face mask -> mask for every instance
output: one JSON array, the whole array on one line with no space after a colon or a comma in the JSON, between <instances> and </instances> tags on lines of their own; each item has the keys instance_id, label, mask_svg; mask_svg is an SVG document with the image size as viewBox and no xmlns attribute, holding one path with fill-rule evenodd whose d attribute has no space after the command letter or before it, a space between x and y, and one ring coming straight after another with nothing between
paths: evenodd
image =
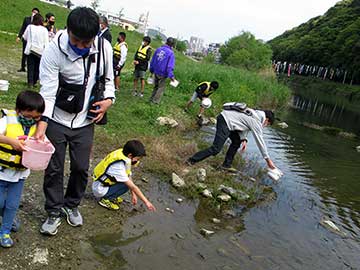
<instances>
[{"instance_id":1,"label":"face mask","mask_svg":"<svg viewBox=\"0 0 360 270\"><path fill-rule=\"evenodd\" d=\"M117 37L117 42L120 43L120 39L118 38Z\"/></svg>"},{"instance_id":2,"label":"face mask","mask_svg":"<svg viewBox=\"0 0 360 270\"><path fill-rule=\"evenodd\" d=\"M83 57L87 55L88 53L89 55L90 49L91 48L86 48L80 49L74 45L71 44L69 39L68 43L72 50L78 55Z\"/></svg>"},{"instance_id":3,"label":"face mask","mask_svg":"<svg viewBox=\"0 0 360 270\"><path fill-rule=\"evenodd\" d=\"M141 43L143 47L145 44L144 42Z\"/></svg>"},{"instance_id":4,"label":"face mask","mask_svg":"<svg viewBox=\"0 0 360 270\"><path fill-rule=\"evenodd\" d=\"M20 124L26 127L30 127L34 125L37 121L35 119L31 118L27 118L20 114L18 116L18 120Z\"/></svg>"},{"instance_id":5,"label":"face mask","mask_svg":"<svg viewBox=\"0 0 360 270\"><path fill-rule=\"evenodd\" d=\"M54 25L55 23L55 21L50 21L48 22L50 25Z\"/></svg>"}]
</instances>

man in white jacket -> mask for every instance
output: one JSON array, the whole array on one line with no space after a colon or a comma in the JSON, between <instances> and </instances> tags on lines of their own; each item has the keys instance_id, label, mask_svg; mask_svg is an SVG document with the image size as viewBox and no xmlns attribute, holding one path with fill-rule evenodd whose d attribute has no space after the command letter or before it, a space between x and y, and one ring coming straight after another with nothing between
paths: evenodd
<instances>
[{"instance_id":1,"label":"man in white jacket","mask_svg":"<svg viewBox=\"0 0 360 270\"><path fill-rule=\"evenodd\" d=\"M205 159L210 156L215 156L221 151L227 139L230 138L231 143L225 157L222 167L225 169L233 169L231 167L234 157L241 145L242 145L242 151L245 151L247 144L247 134L251 131L254 137L256 143L262 155L270 169L275 169L275 166L269 156L265 142L263 138L263 128L269 125L272 125L275 119L274 113L271 111L254 110L249 108L243 109L231 109L239 103L232 102L224 104L224 110L217 116L216 133L212 146L204 150L198 152L188 159L187 164L191 165Z\"/></svg>"},{"instance_id":2,"label":"man in white jacket","mask_svg":"<svg viewBox=\"0 0 360 270\"><path fill-rule=\"evenodd\" d=\"M44 234L55 235L61 222L61 217L64 213L70 226L80 226L84 223L78 207L86 189L88 174L90 152L92 147L94 131L94 122L99 122L112 104L115 98L114 92L112 58L112 49L110 43L104 41L101 49L98 45L99 17L91 8L80 7L72 10L67 19L67 31L58 32L54 39L45 50L41 59L40 72L41 94L45 101L45 111L39 124L35 137L42 139L47 136L56 149L46 170L44 178L45 208L49 216L39 230ZM90 95L96 79L97 58L100 48L102 51L100 61L100 76L104 75L105 83L104 100L95 103L92 111L95 116L91 121L88 116ZM70 168L70 175L65 194L63 178L66 148L69 144Z\"/></svg>"}]
</instances>

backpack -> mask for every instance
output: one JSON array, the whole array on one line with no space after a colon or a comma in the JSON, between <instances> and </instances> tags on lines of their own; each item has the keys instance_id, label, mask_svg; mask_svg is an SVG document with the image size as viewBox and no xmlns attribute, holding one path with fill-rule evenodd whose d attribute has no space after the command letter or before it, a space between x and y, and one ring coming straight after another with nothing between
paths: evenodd
<instances>
[{"instance_id":1,"label":"backpack","mask_svg":"<svg viewBox=\"0 0 360 270\"><path fill-rule=\"evenodd\" d=\"M223 105L223 109L226 110L231 110L246 114L247 115L251 116L252 114L252 113L248 108L246 103L230 102L231 103L226 103Z\"/></svg>"}]
</instances>

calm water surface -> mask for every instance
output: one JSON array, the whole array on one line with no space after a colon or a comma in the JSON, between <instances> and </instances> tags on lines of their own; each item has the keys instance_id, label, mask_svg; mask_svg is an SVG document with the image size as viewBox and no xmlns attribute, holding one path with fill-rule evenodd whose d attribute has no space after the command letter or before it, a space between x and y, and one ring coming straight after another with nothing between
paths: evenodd
<instances>
[{"instance_id":1,"label":"calm water surface","mask_svg":"<svg viewBox=\"0 0 360 270\"><path fill-rule=\"evenodd\" d=\"M309 111L308 106L295 106L299 99L294 99L295 109L290 110L284 119L289 124L289 128L283 130L270 128L265 131L265 135L271 155L275 163L286 175L275 185L268 179L263 180L273 186L277 196L276 200L264 205L256 207L245 213L242 218L224 222L219 228L215 228L216 234L206 238L199 234L200 228L214 229L214 225L208 220L216 215L203 210L201 202L184 201L181 205L175 202L179 195L173 194L166 183L153 184L146 192L155 203L158 209L157 214L144 213L133 216L127 221L123 231L116 234L98 235L91 239L91 246L98 257L111 262L108 269L336 269L360 269L360 153L356 153L355 146L360 145L359 141L333 137L305 127L299 124L304 119L309 122L332 124L343 128L349 126L346 119L339 124L338 118L333 115L334 121L327 119L328 113L321 115L314 107ZM347 235L343 237L333 233L322 227L318 222L324 217L328 217ZM253 141L250 141L246 159L257 159L260 164L265 166ZM166 206L175 209L174 213L165 212ZM358 126L347 131L357 132ZM359 119L358 115L352 113L353 119Z\"/></svg>"}]
</instances>

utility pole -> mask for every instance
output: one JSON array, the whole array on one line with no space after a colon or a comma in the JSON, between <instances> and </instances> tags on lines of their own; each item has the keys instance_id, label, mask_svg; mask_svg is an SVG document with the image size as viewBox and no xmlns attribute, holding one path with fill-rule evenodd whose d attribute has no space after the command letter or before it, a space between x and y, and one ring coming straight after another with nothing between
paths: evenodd
<instances>
[{"instance_id":1,"label":"utility pole","mask_svg":"<svg viewBox=\"0 0 360 270\"><path fill-rule=\"evenodd\" d=\"M144 35L145 35L147 31L148 21L149 16L149 12L148 10L145 17L144 26Z\"/></svg>"}]
</instances>

